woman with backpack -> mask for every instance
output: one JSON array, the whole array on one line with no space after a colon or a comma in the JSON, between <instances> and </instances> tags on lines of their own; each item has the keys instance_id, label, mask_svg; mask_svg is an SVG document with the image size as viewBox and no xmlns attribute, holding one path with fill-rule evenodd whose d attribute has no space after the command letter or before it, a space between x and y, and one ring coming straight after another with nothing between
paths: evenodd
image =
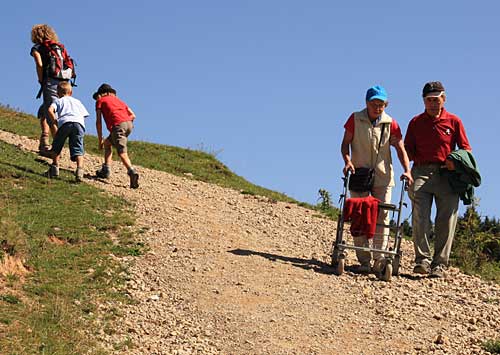
<instances>
[{"instance_id":1,"label":"woman with backpack","mask_svg":"<svg viewBox=\"0 0 500 355\"><path fill-rule=\"evenodd\" d=\"M49 142L49 131L54 138L58 126L51 121L48 114L48 110L53 100L58 98L57 93L57 86L60 81L68 81L75 76L73 63L66 51L63 45L59 43L58 37L53 28L45 24L33 25L31 32L31 39L34 44L31 49L30 54L34 59L36 67L37 78L40 85L40 90L36 98L43 96L43 102L38 111L38 118L40 119L41 131L39 150L41 155L46 155L50 147Z\"/></svg>"}]
</instances>

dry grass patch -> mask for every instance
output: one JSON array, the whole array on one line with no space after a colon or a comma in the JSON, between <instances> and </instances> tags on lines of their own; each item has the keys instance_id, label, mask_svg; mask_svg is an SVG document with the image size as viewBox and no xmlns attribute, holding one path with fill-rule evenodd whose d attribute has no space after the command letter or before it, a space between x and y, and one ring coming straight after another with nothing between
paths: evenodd
<instances>
[{"instance_id":1,"label":"dry grass patch","mask_svg":"<svg viewBox=\"0 0 500 355\"><path fill-rule=\"evenodd\" d=\"M0 261L0 275L4 278L9 278L14 276L17 277L22 278L29 273L29 269L25 266L24 259L18 256L13 256L5 254Z\"/></svg>"}]
</instances>

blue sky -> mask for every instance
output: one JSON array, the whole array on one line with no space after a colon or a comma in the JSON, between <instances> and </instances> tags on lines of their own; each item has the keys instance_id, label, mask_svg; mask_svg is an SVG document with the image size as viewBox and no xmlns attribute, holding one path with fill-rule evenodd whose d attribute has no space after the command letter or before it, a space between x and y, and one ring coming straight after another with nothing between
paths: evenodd
<instances>
[{"instance_id":1,"label":"blue sky","mask_svg":"<svg viewBox=\"0 0 500 355\"><path fill-rule=\"evenodd\" d=\"M383 85L388 91L390 103L387 112L397 120L405 133L410 118L423 111L421 88L426 81L441 80L447 89L447 110L461 116L483 176L483 185L475 191L480 200L479 212L484 216L500 217L497 202L499 195L497 152L495 147L500 129L497 106L500 101L498 1L427 1L411 2L396 0L380 2L356 1L351 2L278 0L144 1L66 2L55 7L39 1L2 2L0 27L4 43L0 63L3 70L3 83L0 87L0 102L34 114L40 102L35 99L37 88L33 59L29 56L31 25L45 22L52 26L77 62L78 79L74 94L93 113L92 94L102 82L110 83L137 114L133 139L218 152L217 157L238 174L257 184L279 191L302 201L317 203L319 188L328 189L336 201L340 191L342 162L340 148L344 122L352 112L363 108L366 89L375 84ZM87 122L88 132L95 134L93 115ZM394 151L396 174L402 173Z\"/></svg>"}]
</instances>

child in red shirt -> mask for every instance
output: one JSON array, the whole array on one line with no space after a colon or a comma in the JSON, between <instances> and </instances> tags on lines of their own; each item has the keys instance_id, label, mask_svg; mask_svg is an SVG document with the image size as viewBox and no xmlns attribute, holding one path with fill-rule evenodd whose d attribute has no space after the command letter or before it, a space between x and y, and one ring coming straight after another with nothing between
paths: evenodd
<instances>
[{"instance_id":1,"label":"child in red shirt","mask_svg":"<svg viewBox=\"0 0 500 355\"><path fill-rule=\"evenodd\" d=\"M109 84L102 84L92 96L96 101L96 126L99 143L99 149L104 149L104 163L101 169L96 172L97 177L107 179L110 175L110 166L112 159L112 147L115 147L120 158L125 167L130 178L130 188L139 188L139 175L136 170L132 165L127 152L127 145L128 137L132 131L135 114L123 101L116 97L116 91ZM104 119L106 126L110 134L107 138L103 140L102 131L102 117Z\"/></svg>"}]
</instances>

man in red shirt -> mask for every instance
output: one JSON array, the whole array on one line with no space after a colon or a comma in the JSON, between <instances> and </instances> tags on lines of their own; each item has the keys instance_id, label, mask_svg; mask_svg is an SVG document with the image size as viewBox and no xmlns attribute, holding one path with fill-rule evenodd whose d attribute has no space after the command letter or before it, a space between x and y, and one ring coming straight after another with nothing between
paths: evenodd
<instances>
[{"instance_id":1,"label":"man in red shirt","mask_svg":"<svg viewBox=\"0 0 500 355\"><path fill-rule=\"evenodd\" d=\"M444 105L446 99L445 90L442 84L437 81L426 83L423 89L423 97L425 112L416 116L410 121L405 138L405 145L409 158L413 160L412 175L415 183L410 187L409 195L412 201L412 224L415 253L415 262L414 273L429 274L434 277L443 277L448 263L457 223L459 195L451 189L447 177L441 174L441 170L447 166L454 168L446 163L447 157L456 147L467 150L471 150L462 122L459 117L445 110ZM432 258L429 243L429 237L431 233L431 210L434 199L436 206L434 253Z\"/></svg>"}]
</instances>

